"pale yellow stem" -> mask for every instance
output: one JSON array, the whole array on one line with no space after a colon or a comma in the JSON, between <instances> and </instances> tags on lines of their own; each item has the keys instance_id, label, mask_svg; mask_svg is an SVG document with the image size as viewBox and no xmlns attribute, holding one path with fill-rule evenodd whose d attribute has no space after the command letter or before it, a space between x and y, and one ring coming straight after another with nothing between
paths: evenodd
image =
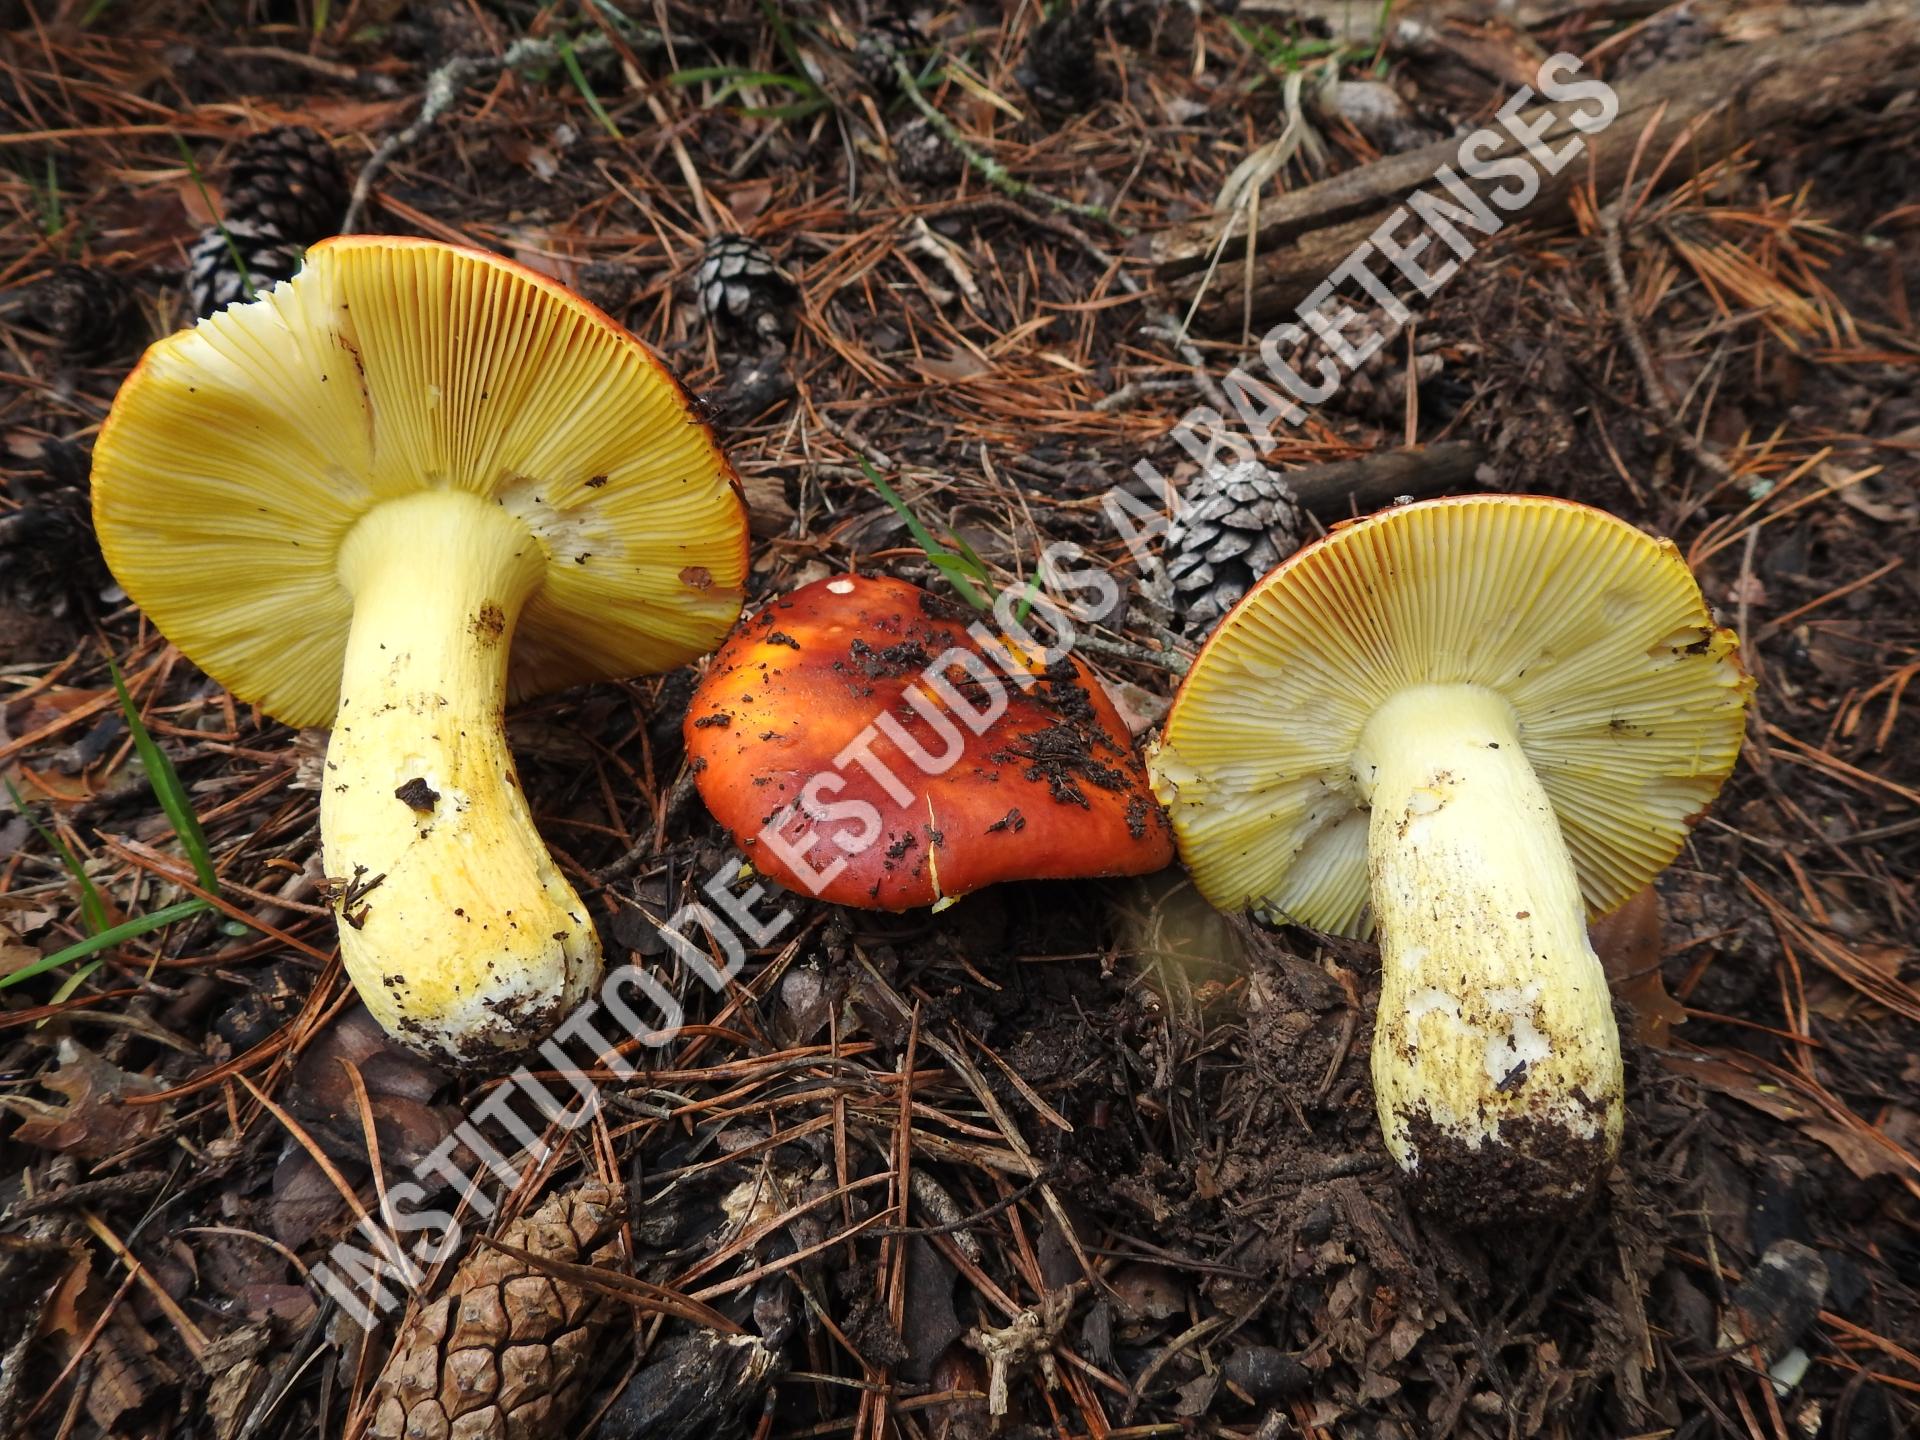
<instances>
[{"instance_id":1,"label":"pale yellow stem","mask_svg":"<svg viewBox=\"0 0 1920 1440\"><path fill-rule=\"evenodd\" d=\"M1622 1066L1607 981L1590 944L1576 873L1549 797L1526 758L1511 705L1494 691L1471 685L1428 685L1401 691L1371 718L1354 757L1354 780L1370 806L1369 867L1382 967L1382 992L1372 1055L1377 1100L1388 1149L1428 1187L1452 1186L1462 1207L1546 1211L1583 1190L1615 1149L1622 1124Z\"/></svg>"},{"instance_id":2,"label":"pale yellow stem","mask_svg":"<svg viewBox=\"0 0 1920 1440\"><path fill-rule=\"evenodd\" d=\"M462 491L427 491L381 504L360 520L342 546L338 573L355 600L338 713L327 755L321 822L327 873L347 887L336 903L344 965L370 1011L391 1033L424 1052L469 1061L523 1049L544 1037L585 995L599 973L600 945L586 908L561 874L533 823L506 742L503 717L509 651L520 610L542 581L547 558L527 527L501 508Z\"/></svg>"}]
</instances>

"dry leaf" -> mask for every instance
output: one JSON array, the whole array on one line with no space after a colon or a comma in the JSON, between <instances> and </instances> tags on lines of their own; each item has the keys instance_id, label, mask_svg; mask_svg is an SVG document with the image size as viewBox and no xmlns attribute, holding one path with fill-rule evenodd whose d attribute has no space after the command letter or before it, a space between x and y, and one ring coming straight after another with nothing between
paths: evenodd
<instances>
[{"instance_id":1,"label":"dry leaf","mask_svg":"<svg viewBox=\"0 0 1920 1440\"><path fill-rule=\"evenodd\" d=\"M287 1109L318 1147L333 1160L363 1165L368 1159L363 1108L349 1066L365 1090L383 1163L389 1172L407 1169L433 1151L462 1118L454 1107L428 1104L445 1082L445 1074L421 1057L395 1043L358 1004L339 1016L303 1053L282 1095ZM303 1148L284 1157L275 1173L271 1226L284 1242L296 1246L329 1223L343 1203L338 1193Z\"/></svg>"},{"instance_id":2,"label":"dry leaf","mask_svg":"<svg viewBox=\"0 0 1920 1440\"><path fill-rule=\"evenodd\" d=\"M328 1227L345 1208L345 1201L324 1172L304 1150L294 1149L287 1152L276 1167L273 1179L269 1226L276 1238L291 1248L303 1246Z\"/></svg>"},{"instance_id":3,"label":"dry leaf","mask_svg":"<svg viewBox=\"0 0 1920 1440\"><path fill-rule=\"evenodd\" d=\"M1739 1100L1780 1121L1803 1122L1815 1118L1816 1112L1786 1087L1762 1079L1724 1061L1694 1056L1669 1055L1666 1059L1668 1066L1677 1073L1690 1076L1706 1088Z\"/></svg>"},{"instance_id":4,"label":"dry leaf","mask_svg":"<svg viewBox=\"0 0 1920 1440\"><path fill-rule=\"evenodd\" d=\"M95 792L83 773L70 775L49 769L35 769L22 764L18 767L20 779L19 783L24 792L54 803L76 804L91 799Z\"/></svg>"},{"instance_id":5,"label":"dry leaf","mask_svg":"<svg viewBox=\"0 0 1920 1440\"><path fill-rule=\"evenodd\" d=\"M736 226L744 225L763 212L771 201L773 192L772 181L763 178L728 187L724 192L726 206L733 216Z\"/></svg>"},{"instance_id":6,"label":"dry leaf","mask_svg":"<svg viewBox=\"0 0 1920 1440\"><path fill-rule=\"evenodd\" d=\"M332 135L379 134L393 126L402 114L415 106L414 98L372 100L343 96L333 98L308 92L300 97L298 115L289 115L288 122L306 123ZM366 71L378 71L380 66L368 66ZM362 21L370 19L362 9Z\"/></svg>"},{"instance_id":7,"label":"dry leaf","mask_svg":"<svg viewBox=\"0 0 1920 1440\"><path fill-rule=\"evenodd\" d=\"M38 949L23 942L17 933L4 924L0 924L0 976L8 975L43 958Z\"/></svg>"},{"instance_id":8,"label":"dry leaf","mask_svg":"<svg viewBox=\"0 0 1920 1440\"><path fill-rule=\"evenodd\" d=\"M1800 1124L1801 1133L1829 1148L1856 1178L1864 1181L1880 1176L1910 1174L1913 1168L1896 1151L1851 1128L1822 1121L1810 1121Z\"/></svg>"},{"instance_id":9,"label":"dry leaf","mask_svg":"<svg viewBox=\"0 0 1920 1440\"><path fill-rule=\"evenodd\" d=\"M1589 923L1590 938L1615 996L1627 1004L1634 1014L1636 1039L1653 1048L1666 1047L1670 1026L1685 1022L1686 1011L1666 990L1660 966L1664 953L1663 920L1658 894L1650 884L1614 911Z\"/></svg>"},{"instance_id":10,"label":"dry leaf","mask_svg":"<svg viewBox=\"0 0 1920 1440\"><path fill-rule=\"evenodd\" d=\"M24 1117L14 1136L20 1141L88 1159L100 1159L118 1152L153 1131L165 1114L159 1107L131 1107L118 1103L125 1095L150 1093L162 1087L152 1078L127 1073L69 1039L61 1039L58 1054L60 1068L39 1083L66 1097L66 1104L49 1103L24 1096L0 1097L0 1104Z\"/></svg>"},{"instance_id":11,"label":"dry leaf","mask_svg":"<svg viewBox=\"0 0 1920 1440\"><path fill-rule=\"evenodd\" d=\"M40 1320L40 1335L67 1335L77 1342L91 1328L92 1318L80 1314L80 1304L91 1275L92 1261L90 1253L83 1252L54 1289Z\"/></svg>"},{"instance_id":12,"label":"dry leaf","mask_svg":"<svg viewBox=\"0 0 1920 1440\"><path fill-rule=\"evenodd\" d=\"M993 366L968 349L952 349L947 356L928 355L917 357L910 363L931 381L959 384L992 373Z\"/></svg>"}]
</instances>

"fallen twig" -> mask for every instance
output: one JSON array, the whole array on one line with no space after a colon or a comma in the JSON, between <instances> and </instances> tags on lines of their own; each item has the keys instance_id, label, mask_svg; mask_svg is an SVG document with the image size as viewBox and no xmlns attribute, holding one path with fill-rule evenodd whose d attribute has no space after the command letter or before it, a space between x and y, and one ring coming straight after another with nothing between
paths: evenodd
<instances>
[{"instance_id":1,"label":"fallen twig","mask_svg":"<svg viewBox=\"0 0 1920 1440\"><path fill-rule=\"evenodd\" d=\"M1852 8L1820 7L1818 20L1788 35L1711 50L1697 59L1667 64L1617 86L1618 112L1606 128L1583 136L1585 153L1553 174L1544 174L1524 213L1529 220L1550 221L1564 214L1575 190L1591 182L1599 194L1617 190L1640 156L1673 156L1663 183L1676 184L1764 132L1911 83L1912 68L1920 59L1920 16L1903 0ZM1251 318L1267 320L1295 305L1373 234L1410 194L1430 185L1443 166L1458 167L1461 141L1455 138L1385 157L1271 200L1261 207L1251 293ZM1190 306L1202 288L1208 259L1220 245L1223 225L1233 238L1243 234L1244 211L1175 227L1154 240L1154 266L1172 302ZM1222 261L1215 276L1218 290L1197 307L1196 325L1219 332L1242 325L1248 283L1241 260ZM1577 135L1569 115L1582 106L1569 100L1530 108L1521 115L1546 147L1558 151ZM1459 182L1485 196L1492 187L1471 174ZM1504 157L1520 151L1510 139L1491 154Z\"/></svg>"},{"instance_id":2,"label":"fallen twig","mask_svg":"<svg viewBox=\"0 0 1920 1440\"><path fill-rule=\"evenodd\" d=\"M997 161L978 149L921 92L917 78L896 45L882 30L874 29L867 34L885 50L902 92L935 130L982 179L1011 198L1034 200L1051 209L1114 225L1110 213L1105 207L1072 200L1017 178Z\"/></svg>"},{"instance_id":3,"label":"fallen twig","mask_svg":"<svg viewBox=\"0 0 1920 1440\"><path fill-rule=\"evenodd\" d=\"M417 115L405 128L389 136L376 148L357 174L340 233L356 233L363 218L374 181L394 156L417 142L454 103L466 85L477 79L529 64L560 61L563 48L569 47L577 60L609 51L613 44L606 34L595 30L576 39L523 37L498 56L458 56L443 64L429 76ZM657 49L665 43L659 31L637 27L628 43L641 49Z\"/></svg>"},{"instance_id":4,"label":"fallen twig","mask_svg":"<svg viewBox=\"0 0 1920 1440\"><path fill-rule=\"evenodd\" d=\"M1625 197L1621 195L1600 209L1598 217L1610 295L1619 327L1642 381L1647 403L1666 434L1704 468L1723 480L1732 478L1734 472L1728 462L1702 442L1680 421L1672 400L1655 365L1634 312L1631 289L1624 269L1619 213Z\"/></svg>"}]
</instances>

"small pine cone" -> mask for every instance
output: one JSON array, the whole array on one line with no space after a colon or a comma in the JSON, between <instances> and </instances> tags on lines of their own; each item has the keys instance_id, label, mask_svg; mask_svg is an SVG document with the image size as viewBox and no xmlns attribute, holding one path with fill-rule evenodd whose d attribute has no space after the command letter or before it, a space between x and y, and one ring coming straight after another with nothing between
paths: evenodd
<instances>
[{"instance_id":1,"label":"small pine cone","mask_svg":"<svg viewBox=\"0 0 1920 1440\"><path fill-rule=\"evenodd\" d=\"M18 507L0 515L0 593L37 609L67 610L74 602L97 596L112 583L93 528L89 489L90 449L77 441L45 440L34 457L17 460L7 457L7 491Z\"/></svg>"},{"instance_id":2,"label":"small pine cone","mask_svg":"<svg viewBox=\"0 0 1920 1440\"><path fill-rule=\"evenodd\" d=\"M129 346L138 329L139 313L133 288L115 272L91 266L61 264L36 283L22 289L18 306L24 322L53 341L64 355L84 364L109 358Z\"/></svg>"},{"instance_id":3,"label":"small pine cone","mask_svg":"<svg viewBox=\"0 0 1920 1440\"><path fill-rule=\"evenodd\" d=\"M1145 47L1160 39L1170 50L1184 46L1190 39L1193 23L1193 9L1183 0L1101 0L1098 9L1098 19L1111 29L1116 39L1127 45Z\"/></svg>"},{"instance_id":4,"label":"small pine cone","mask_svg":"<svg viewBox=\"0 0 1920 1440\"><path fill-rule=\"evenodd\" d=\"M1382 343L1357 366L1347 367L1331 344L1310 331L1287 355L1289 365L1312 384L1320 384L1323 361L1331 361L1337 379L1336 389L1318 405L1325 410L1356 416L1398 429L1404 417L1408 368L1405 327L1380 308L1360 308L1360 318L1345 325L1340 332L1350 346L1360 347L1375 333L1383 337ZM1421 412L1429 416L1456 408L1465 396L1441 382L1447 365L1441 352L1446 342L1437 331L1423 330L1415 338L1412 376L1421 394Z\"/></svg>"},{"instance_id":5,"label":"small pine cone","mask_svg":"<svg viewBox=\"0 0 1920 1440\"><path fill-rule=\"evenodd\" d=\"M1166 570L1172 589L1172 605L1188 636L1202 636L1270 570L1299 547L1304 521L1295 497L1280 474L1253 460L1192 480L1184 496L1187 506L1167 529L1164 552Z\"/></svg>"},{"instance_id":6,"label":"small pine cone","mask_svg":"<svg viewBox=\"0 0 1920 1440\"><path fill-rule=\"evenodd\" d=\"M893 14L883 14L871 20L856 42L852 63L862 80L877 97L889 98L901 92L894 60L896 54L912 70L917 70L929 45L928 37L909 18Z\"/></svg>"},{"instance_id":7,"label":"small pine cone","mask_svg":"<svg viewBox=\"0 0 1920 1440\"><path fill-rule=\"evenodd\" d=\"M1073 113L1086 109L1100 94L1102 83L1095 45L1095 29L1092 4L1073 4L1042 23L1033 33L1016 76L1036 105L1057 113Z\"/></svg>"},{"instance_id":8,"label":"small pine cone","mask_svg":"<svg viewBox=\"0 0 1920 1440\"><path fill-rule=\"evenodd\" d=\"M892 136L898 176L909 184L935 186L947 184L957 179L962 167L961 156L939 133L925 117L918 117L901 126Z\"/></svg>"},{"instance_id":9,"label":"small pine cone","mask_svg":"<svg viewBox=\"0 0 1920 1440\"><path fill-rule=\"evenodd\" d=\"M566 1434L584 1398L596 1342L622 1308L602 1295L566 1280L550 1278L517 1258L490 1247L479 1247L462 1263L445 1294L424 1308L398 1337L375 1389L369 1440L544 1440ZM577 1265L610 1261L625 1206L617 1190L591 1180L574 1191L549 1197L534 1213L506 1225L498 1240L542 1258Z\"/></svg>"},{"instance_id":10,"label":"small pine cone","mask_svg":"<svg viewBox=\"0 0 1920 1440\"><path fill-rule=\"evenodd\" d=\"M203 230L189 249L188 292L195 316L207 317L233 304L243 303L272 288L278 282L291 279L299 268L305 247L283 239L277 231L229 221L224 231L218 226ZM244 283L235 262L236 253L249 274Z\"/></svg>"},{"instance_id":11,"label":"small pine cone","mask_svg":"<svg viewBox=\"0 0 1920 1440\"><path fill-rule=\"evenodd\" d=\"M247 138L235 147L224 191L224 208L229 226L270 227L284 240L304 248L337 232L350 198L350 180L339 157L326 139L305 126L281 126Z\"/></svg>"},{"instance_id":12,"label":"small pine cone","mask_svg":"<svg viewBox=\"0 0 1920 1440\"><path fill-rule=\"evenodd\" d=\"M204 317L248 298L248 287L257 293L296 274L306 247L335 233L347 207L350 185L344 166L325 139L306 127L285 125L246 139L236 148L225 189L223 225L204 229L189 250L188 288L195 315ZM248 275L244 282L235 253Z\"/></svg>"},{"instance_id":13,"label":"small pine cone","mask_svg":"<svg viewBox=\"0 0 1920 1440\"><path fill-rule=\"evenodd\" d=\"M713 327L739 329L769 340L779 337L786 327L786 311L798 294L796 283L756 241L736 233L722 233L708 240L696 273L696 286L701 310Z\"/></svg>"}]
</instances>

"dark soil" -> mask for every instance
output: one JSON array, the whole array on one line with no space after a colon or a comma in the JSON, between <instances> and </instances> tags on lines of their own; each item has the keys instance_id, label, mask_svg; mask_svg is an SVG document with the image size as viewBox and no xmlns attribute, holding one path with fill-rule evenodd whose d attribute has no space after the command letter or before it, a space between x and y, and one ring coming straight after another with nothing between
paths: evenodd
<instances>
[{"instance_id":1,"label":"dark soil","mask_svg":"<svg viewBox=\"0 0 1920 1440\"><path fill-rule=\"evenodd\" d=\"M1381 1146L1367 1065L1378 965L1371 946L1217 916L1180 880L994 886L939 914L882 915L810 904L717 995L683 965L656 928L734 857L694 795L681 739L692 671L589 687L516 708L508 731L539 826L619 962L642 964L681 1000L687 1028L604 1088L606 1110L503 1193L485 1234L590 1175L626 1188L622 1270L653 1287L599 1347L587 1406L537 1435L1037 1437L1900 1437L1920 1429L1920 976L1915 952L1920 773L1909 687L1920 672L1920 129L1912 86L1771 135L1694 185L1649 198L1622 250L1646 340L1694 446L1676 441L1628 354L1592 220L1507 232L1434 299L1406 341L1266 457L1282 468L1448 438L1481 446L1485 485L1600 504L1679 545L1759 680L1744 759L1630 937L1605 942L1629 1058L1624 1150L1577 1215L1461 1228L1418 1208ZM199 884L112 694L114 663L204 829L222 904L1 990L0 1434L231 1439L354 1435L397 1327L365 1335L303 1277L398 1175L449 1138L496 1077L444 1074L388 1042L357 1007L336 961L330 891L359 904L378 878L323 875L316 818L323 742L240 705L166 644L106 575L87 517L87 452L143 344L185 323L188 250L227 200L239 142L284 123L317 130L354 174L415 116L433 70L457 55L494 63L516 39L572 37L575 64L480 65L444 113L373 176L362 228L486 246L570 284L651 342L720 420L754 517L753 605L833 572L889 573L931 588L930 618L972 620L866 469L1013 587L1062 539L1136 580L1098 501L1144 457L1184 483L1195 468L1167 431L1200 393L1158 310L1143 235L1208 212L1229 171L1287 127L1284 68L1325 59L1327 26L1288 27L1269 6L1116 0L1049 6L691 3L615 6L277 1L0 4L0 441L0 770L20 798L0 803L0 970L9 975L105 927L190 898ZM1644 68L1780 24L1792 6L1706 7L1632 29L1649 6L1564 7L1447 5L1416 52L1368 43L1337 52L1343 79L1387 78L1428 134L1477 123L1555 49ZM1139 603L1088 627L1081 652L1148 726L1173 688L1159 618ZM701 314L693 283L708 239L740 231L780 266L749 326ZM901 53L942 115L1017 180L1110 214L1110 222L1004 194L923 129L885 59ZM1078 746L1020 755L1067 799L1125 761ZM1318 118L1330 170L1365 164L1380 144L1355 119ZM715 1309L778 1357L768 1370L687 1318L681 1298ZM913 640L852 658L868 678L913 672L926 654ZM1192 336L1215 376L1247 356L1240 335ZM1066 720L1087 704L1077 672L1048 678ZM990 1356L1005 1357L1006 1414L989 1416Z\"/></svg>"}]
</instances>

